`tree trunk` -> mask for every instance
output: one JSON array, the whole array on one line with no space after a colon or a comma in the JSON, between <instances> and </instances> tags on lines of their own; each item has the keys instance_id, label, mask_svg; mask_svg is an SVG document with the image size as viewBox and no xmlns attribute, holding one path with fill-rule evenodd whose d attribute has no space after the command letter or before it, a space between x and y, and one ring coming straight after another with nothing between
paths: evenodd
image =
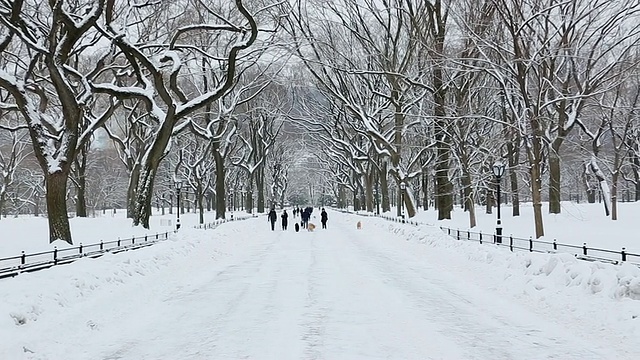
<instances>
[{"instance_id":1,"label":"tree trunk","mask_svg":"<svg viewBox=\"0 0 640 360\"><path fill-rule=\"evenodd\" d=\"M389 187L387 175L388 173L388 165L386 161L383 161L381 168L379 180L380 180L380 188L382 199L382 212L389 212L391 208L389 196Z\"/></svg>"},{"instance_id":2,"label":"tree trunk","mask_svg":"<svg viewBox=\"0 0 640 360\"><path fill-rule=\"evenodd\" d=\"M561 173L559 151L561 140L555 139L552 145L552 149L549 153L549 189L548 187L549 195L549 213L554 214L561 214L561 193L560 189L561 181Z\"/></svg>"},{"instance_id":3,"label":"tree trunk","mask_svg":"<svg viewBox=\"0 0 640 360\"><path fill-rule=\"evenodd\" d=\"M45 176L46 184L46 198L49 228L50 244L57 240L61 240L73 245L70 229L69 221L66 206L66 188L68 177L68 172L59 171L52 174L47 172Z\"/></svg>"},{"instance_id":4,"label":"tree trunk","mask_svg":"<svg viewBox=\"0 0 640 360\"><path fill-rule=\"evenodd\" d=\"M137 196L136 192L140 179L141 164L136 164L132 169L130 175L127 193L127 212L126 217L132 219L136 218L136 200ZM172 214L172 203L171 205L169 213Z\"/></svg>"},{"instance_id":5,"label":"tree trunk","mask_svg":"<svg viewBox=\"0 0 640 360\"><path fill-rule=\"evenodd\" d=\"M1 193L0 196L0 219L2 218L1 214L4 214L4 209L6 201L5 194L6 193Z\"/></svg>"},{"instance_id":6,"label":"tree trunk","mask_svg":"<svg viewBox=\"0 0 640 360\"><path fill-rule=\"evenodd\" d=\"M204 197L203 188L201 182L199 181L197 185L196 193L198 205L199 213L199 224L204 224Z\"/></svg>"},{"instance_id":7,"label":"tree trunk","mask_svg":"<svg viewBox=\"0 0 640 360\"><path fill-rule=\"evenodd\" d=\"M224 160L221 155L217 150L217 146L214 146L213 154L216 167L215 174L216 178L215 182L216 196L215 210L216 214L216 219L226 219L226 200L225 179L225 175Z\"/></svg>"},{"instance_id":8,"label":"tree trunk","mask_svg":"<svg viewBox=\"0 0 640 360\"><path fill-rule=\"evenodd\" d=\"M538 142L538 145L534 145L534 160L530 167L531 185L535 227L536 238L544 237L544 232L542 212L542 197L541 193L542 189L542 185L540 171L540 151L539 138L534 136L534 143Z\"/></svg>"},{"instance_id":9,"label":"tree trunk","mask_svg":"<svg viewBox=\"0 0 640 360\"><path fill-rule=\"evenodd\" d=\"M257 213L265 213L265 191L264 187L265 183L264 178L264 165L260 165L256 172L256 186L258 194L257 203Z\"/></svg>"},{"instance_id":10,"label":"tree trunk","mask_svg":"<svg viewBox=\"0 0 640 360\"><path fill-rule=\"evenodd\" d=\"M372 170L364 176L365 184L365 192L366 212L374 212L374 204L375 200L374 197L373 187L375 172Z\"/></svg>"},{"instance_id":11,"label":"tree trunk","mask_svg":"<svg viewBox=\"0 0 640 360\"><path fill-rule=\"evenodd\" d=\"M614 171L612 175L611 199L611 216L612 220L617 220L617 203L618 183L619 171Z\"/></svg>"},{"instance_id":12,"label":"tree trunk","mask_svg":"<svg viewBox=\"0 0 640 360\"><path fill-rule=\"evenodd\" d=\"M514 171L510 171L509 175L510 183L512 194L511 198L512 202L512 216L519 216L520 214L519 190L518 179L517 173ZM511 158L510 161L510 169L515 169L515 164L511 166Z\"/></svg>"},{"instance_id":13,"label":"tree trunk","mask_svg":"<svg viewBox=\"0 0 640 360\"><path fill-rule=\"evenodd\" d=\"M423 168L423 172L421 177L422 189L423 196L422 199L423 210L425 211L428 210L429 206L428 185L428 174Z\"/></svg>"},{"instance_id":14,"label":"tree trunk","mask_svg":"<svg viewBox=\"0 0 640 360\"><path fill-rule=\"evenodd\" d=\"M471 186L471 174L466 170L463 174L461 181L462 183L464 195L463 201L465 210L469 212L469 217L470 229L476 226L475 208L474 199L474 195L473 190Z\"/></svg>"}]
</instances>

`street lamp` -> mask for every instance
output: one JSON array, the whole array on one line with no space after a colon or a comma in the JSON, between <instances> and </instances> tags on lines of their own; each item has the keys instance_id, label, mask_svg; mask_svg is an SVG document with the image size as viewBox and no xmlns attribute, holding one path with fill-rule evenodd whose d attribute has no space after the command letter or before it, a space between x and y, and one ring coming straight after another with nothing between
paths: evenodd
<instances>
[{"instance_id":1,"label":"street lamp","mask_svg":"<svg viewBox=\"0 0 640 360\"><path fill-rule=\"evenodd\" d=\"M177 200L177 212L176 210L177 216L176 227L176 231L180 229L181 226L180 221L180 192L183 184L182 179L178 178L175 181L175 185Z\"/></svg>"},{"instance_id":2,"label":"street lamp","mask_svg":"<svg viewBox=\"0 0 640 360\"><path fill-rule=\"evenodd\" d=\"M401 194L401 216L403 224L405 222L404 205L404 197L406 186L405 182L403 180L400 184Z\"/></svg>"},{"instance_id":3,"label":"street lamp","mask_svg":"<svg viewBox=\"0 0 640 360\"><path fill-rule=\"evenodd\" d=\"M501 202L501 195L500 186L501 178L504 174L506 165L501 160L497 160L493 165L493 173L496 177L497 197L497 214L496 237L496 243L502 243L502 231L500 206Z\"/></svg>"}]
</instances>

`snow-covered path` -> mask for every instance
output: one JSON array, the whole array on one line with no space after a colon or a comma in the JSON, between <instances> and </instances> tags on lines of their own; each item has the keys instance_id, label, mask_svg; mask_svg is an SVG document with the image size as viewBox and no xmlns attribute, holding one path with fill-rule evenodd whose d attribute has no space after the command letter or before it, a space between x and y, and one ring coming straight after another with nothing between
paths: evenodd
<instances>
[{"instance_id":1,"label":"snow-covered path","mask_svg":"<svg viewBox=\"0 0 640 360\"><path fill-rule=\"evenodd\" d=\"M312 232L269 231L267 222L257 219L222 225L233 229L237 242L222 252L216 248L215 230L208 233L214 239L197 243L185 256L168 259L166 265L121 284L94 290L86 298L61 307L58 312L41 314L37 321L24 325L13 339L23 348L21 356L28 359L400 359L629 359L638 355L616 350L618 344L609 343L606 337L584 337L591 332L576 331L575 324L560 325L557 319L543 318L529 308L447 270L445 260L430 259L413 250L415 245L379 236L380 226L356 230L354 217L331 212L329 229ZM50 336L56 339L40 346L32 339L36 336Z\"/></svg>"}]
</instances>

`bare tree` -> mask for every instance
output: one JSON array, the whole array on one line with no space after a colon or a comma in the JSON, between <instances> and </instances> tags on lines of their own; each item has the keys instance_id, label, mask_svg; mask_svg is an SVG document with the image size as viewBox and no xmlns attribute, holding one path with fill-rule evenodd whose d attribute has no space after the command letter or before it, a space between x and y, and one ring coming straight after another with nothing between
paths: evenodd
<instances>
[{"instance_id":1,"label":"bare tree","mask_svg":"<svg viewBox=\"0 0 640 360\"><path fill-rule=\"evenodd\" d=\"M112 83L92 83L93 90L119 99L134 98L144 102L150 115L159 122L152 143L143 156L140 178L137 188L134 224L149 227L154 180L164 152L176 128L188 125L189 117L225 96L234 85L236 78L236 67L240 52L251 47L258 37L258 25L250 11L246 8L241 0L235 0L236 15L223 14L224 8L216 9L199 2L193 3L198 11L195 15L186 11L176 18L168 34L163 34L152 44L139 44L128 17L118 17L113 2L106 8L106 23L100 30L118 50L117 57L124 59L135 77L135 86L122 86ZM208 71L215 75L209 80L213 85L195 90L195 82L188 88L178 81L182 76L191 74L203 62L207 64ZM219 39L219 48L198 48L189 43L189 33L211 33ZM130 6L130 14L136 14L140 24L153 19L144 7ZM160 10L164 3L148 4L151 11Z\"/></svg>"}]
</instances>

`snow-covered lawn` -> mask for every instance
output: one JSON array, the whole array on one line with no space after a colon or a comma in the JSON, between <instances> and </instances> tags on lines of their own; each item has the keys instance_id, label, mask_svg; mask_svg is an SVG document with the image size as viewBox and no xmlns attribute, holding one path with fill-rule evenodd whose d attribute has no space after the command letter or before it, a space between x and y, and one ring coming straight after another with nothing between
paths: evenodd
<instances>
[{"instance_id":1,"label":"snow-covered lawn","mask_svg":"<svg viewBox=\"0 0 640 360\"><path fill-rule=\"evenodd\" d=\"M329 229L314 232L270 231L265 218L226 223L213 230L197 230L187 226L168 240L144 249L89 259L0 281L0 359L377 359L640 359L640 269L629 265L618 266L579 261L572 256L508 252L505 248L450 239L435 227L402 225L380 219L330 212ZM358 219L364 222L362 230L355 230ZM95 227L97 233L108 230Z\"/></svg>"},{"instance_id":2,"label":"snow-covered lawn","mask_svg":"<svg viewBox=\"0 0 640 360\"><path fill-rule=\"evenodd\" d=\"M619 251L625 246L627 252L640 253L640 202L618 203L618 220L612 221L610 217L605 216L603 205L598 203L594 204L567 202L562 202L561 214L548 214L548 203L543 203L543 216L545 235L537 240L551 241L555 239L560 243L582 246L584 242L590 247ZM531 203L523 203L520 208L521 215L516 217L512 216L512 207L508 205L501 205L501 217L503 229L503 234L523 238L535 237L533 209ZM424 212L420 212L412 220L456 229L465 230L469 229L469 221L468 214L456 206L451 220L437 221L438 212L432 209ZM476 207L477 226L471 231L494 234L496 226L497 209L493 208L493 214L487 214L484 207Z\"/></svg>"}]
</instances>

